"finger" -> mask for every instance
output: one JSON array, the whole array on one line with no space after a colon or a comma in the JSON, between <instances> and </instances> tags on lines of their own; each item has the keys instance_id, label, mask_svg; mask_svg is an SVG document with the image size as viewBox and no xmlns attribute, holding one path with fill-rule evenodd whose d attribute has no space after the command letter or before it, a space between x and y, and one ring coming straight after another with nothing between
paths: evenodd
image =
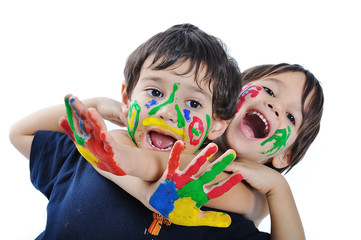
<instances>
[{"instance_id":1,"label":"finger","mask_svg":"<svg viewBox=\"0 0 361 240\"><path fill-rule=\"evenodd\" d=\"M85 121L86 123L85 107L84 105L77 97L73 96L69 99L70 105L76 116L76 122L78 123L79 129L79 130L86 139L89 135L88 131L87 130L84 125Z\"/></svg>"},{"instance_id":2,"label":"finger","mask_svg":"<svg viewBox=\"0 0 361 240\"><path fill-rule=\"evenodd\" d=\"M174 202L174 209L169 215L169 219L172 223L185 226L206 226L223 227L227 227L231 224L231 219L229 215L221 212L209 211L202 211L198 208L194 207L195 202L190 198L180 198Z\"/></svg>"},{"instance_id":3,"label":"finger","mask_svg":"<svg viewBox=\"0 0 361 240\"><path fill-rule=\"evenodd\" d=\"M232 150L227 150L224 154L209 166L207 168L205 172L200 176L198 180L199 180L205 184L210 182L215 179L215 177L225 169L227 165L229 165L235 158L235 152ZM207 169L211 168L210 169L210 170Z\"/></svg>"},{"instance_id":4,"label":"finger","mask_svg":"<svg viewBox=\"0 0 361 240\"><path fill-rule=\"evenodd\" d=\"M74 125L73 114L71 106L69 100L69 99L73 96L69 94L64 98L66 109L67 116L68 120L68 123L74 135L75 142L82 146L84 145L84 139L80 136L78 135L76 126Z\"/></svg>"},{"instance_id":5,"label":"finger","mask_svg":"<svg viewBox=\"0 0 361 240\"><path fill-rule=\"evenodd\" d=\"M71 128L69 124L66 116L64 116L59 119L59 125L63 130L71 139L74 143L75 141L75 140L73 132L71 129Z\"/></svg>"},{"instance_id":6,"label":"finger","mask_svg":"<svg viewBox=\"0 0 361 240\"><path fill-rule=\"evenodd\" d=\"M97 131L97 135L99 136L100 132L103 132L107 131L106 125L103 118L101 116L97 111L95 108L89 108L87 111L87 116L89 117L91 126L92 129Z\"/></svg>"},{"instance_id":7,"label":"finger","mask_svg":"<svg viewBox=\"0 0 361 240\"><path fill-rule=\"evenodd\" d=\"M208 159L218 151L218 149L217 145L211 143L206 146L192 161L183 172L177 181L177 188L181 188L182 187L186 184L193 179L193 177L200 169Z\"/></svg>"},{"instance_id":8,"label":"finger","mask_svg":"<svg viewBox=\"0 0 361 240\"><path fill-rule=\"evenodd\" d=\"M233 174L226 179L222 181L216 185L214 185L211 189L207 194L207 195L209 199L213 199L218 197L222 195L228 191L235 185L240 182L243 178L242 174L238 173L234 174Z\"/></svg>"},{"instance_id":9,"label":"finger","mask_svg":"<svg viewBox=\"0 0 361 240\"><path fill-rule=\"evenodd\" d=\"M183 141L179 140L175 142L175 143L171 150L170 155L168 162L168 170L167 179L172 179L174 175L176 170L179 168L179 164L180 156L184 148L184 144Z\"/></svg>"}]
</instances>

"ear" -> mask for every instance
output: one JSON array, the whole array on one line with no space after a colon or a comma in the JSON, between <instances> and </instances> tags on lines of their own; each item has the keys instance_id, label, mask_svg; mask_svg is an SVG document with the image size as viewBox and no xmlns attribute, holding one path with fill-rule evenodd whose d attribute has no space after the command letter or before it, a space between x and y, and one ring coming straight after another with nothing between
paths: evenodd
<instances>
[{"instance_id":1,"label":"ear","mask_svg":"<svg viewBox=\"0 0 361 240\"><path fill-rule=\"evenodd\" d=\"M128 116L130 100L126 91L126 87L123 83L122 86L122 112L126 115L124 116Z\"/></svg>"},{"instance_id":2,"label":"ear","mask_svg":"<svg viewBox=\"0 0 361 240\"><path fill-rule=\"evenodd\" d=\"M225 131L229 124L231 120L222 120L218 118L212 118L213 122L211 124L210 128L208 132L207 138L210 140L213 140L221 136Z\"/></svg>"},{"instance_id":3,"label":"ear","mask_svg":"<svg viewBox=\"0 0 361 240\"><path fill-rule=\"evenodd\" d=\"M291 152L290 151L286 151L286 152L279 154L273 157L272 161L272 165L276 168L280 169L288 166L290 161Z\"/></svg>"}]
</instances>

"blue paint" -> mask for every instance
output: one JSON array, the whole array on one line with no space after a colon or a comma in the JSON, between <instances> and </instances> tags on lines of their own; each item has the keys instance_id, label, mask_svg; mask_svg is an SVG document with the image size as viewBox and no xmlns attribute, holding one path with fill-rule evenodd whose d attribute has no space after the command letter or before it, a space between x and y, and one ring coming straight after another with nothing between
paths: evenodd
<instances>
[{"instance_id":1,"label":"blue paint","mask_svg":"<svg viewBox=\"0 0 361 240\"><path fill-rule=\"evenodd\" d=\"M150 205L159 211L164 217L168 218L169 213L173 212L174 206L174 202L179 198L177 194L177 191L175 187L175 182L171 181L167 178L164 183L161 183L155 192L154 192L149 201Z\"/></svg>"},{"instance_id":2,"label":"blue paint","mask_svg":"<svg viewBox=\"0 0 361 240\"><path fill-rule=\"evenodd\" d=\"M82 120L81 116L76 108L74 108L71 104L71 107L76 115L79 121L79 127L82 132L84 136L84 138L88 138L89 136L84 125L84 121ZM70 99L70 103L73 103L75 100L76 99L72 98Z\"/></svg>"},{"instance_id":3,"label":"blue paint","mask_svg":"<svg viewBox=\"0 0 361 240\"><path fill-rule=\"evenodd\" d=\"M146 104L145 105L146 108L148 109L152 106L157 104L157 101L154 99L153 99Z\"/></svg>"},{"instance_id":4,"label":"blue paint","mask_svg":"<svg viewBox=\"0 0 361 240\"><path fill-rule=\"evenodd\" d=\"M184 115L185 118L188 123L191 119L189 115L190 115L190 110L186 109L183 109Z\"/></svg>"},{"instance_id":5,"label":"blue paint","mask_svg":"<svg viewBox=\"0 0 361 240\"><path fill-rule=\"evenodd\" d=\"M239 97L243 96L247 91L248 93L248 90L252 88L254 85L252 85L250 86L243 91L240 95Z\"/></svg>"}]
</instances>

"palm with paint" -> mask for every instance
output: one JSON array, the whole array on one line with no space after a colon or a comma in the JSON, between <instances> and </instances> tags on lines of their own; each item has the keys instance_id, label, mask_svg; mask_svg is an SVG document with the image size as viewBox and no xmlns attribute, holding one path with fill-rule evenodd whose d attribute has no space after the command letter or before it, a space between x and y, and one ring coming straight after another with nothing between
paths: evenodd
<instances>
[{"instance_id":1,"label":"palm with paint","mask_svg":"<svg viewBox=\"0 0 361 240\"><path fill-rule=\"evenodd\" d=\"M126 174L122 167L120 167L121 161L116 161L120 155L116 150L117 146L114 140L107 130L103 119L95 109L91 108L86 110L85 107L80 100L70 95L66 95L65 101L67 116L60 120L60 125L64 131L74 142L78 150L87 161L90 162L93 166L116 175L122 176Z\"/></svg>"},{"instance_id":2,"label":"palm with paint","mask_svg":"<svg viewBox=\"0 0 361 240\"><path fill-rule=\"evenodd\" d=\"M210 200L220 196L229 190L244 177L240 174L233 174L221 182L213 184L209 186L209 183L214 180L216 176L224 170L228 164L234 160L235 154L233 150L229 150L210 165L200 175L199 171L208 159L217 152L217 146L214 144L210 144L197 155L184 171L179 171L179 161L181 152L183 151L184 145L182 141L177 141L173 147L169 158L167 170L163 176L161 182L153 194L150 198L149 203L153 207L165 217L175 224L189 226L202 226L227 227L231 224L231 219L229 215L221 212L209 211L201 211L200 207Z\"/></svg>"}]
</instances>

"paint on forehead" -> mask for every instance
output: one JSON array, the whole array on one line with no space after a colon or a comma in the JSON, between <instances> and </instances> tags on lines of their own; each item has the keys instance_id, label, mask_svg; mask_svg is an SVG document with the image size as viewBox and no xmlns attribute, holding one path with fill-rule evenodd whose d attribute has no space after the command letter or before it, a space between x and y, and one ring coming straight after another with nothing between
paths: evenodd
<instances>
[{"instance_id":1,"label":"paint on forehead","mask_svg":"<svg viewBox=\"0 0 361 240\"><path fill-rule=\"evenodd\" d=\"M157 104L157 101L154 99L153 99L146 104L145 105L146 108L148 109L152 106Z\"/></svg>"},{"instance_id":2,"label":"paint on forehead","mask_svg":"<svg viewBox=\"0 0 361 240\"><path fill-rule=\"evenodd\" d=\"M173 103L175 99L175 93L178 89L178 85L179 87L180 83L174 83L173 88L173 90L169 97L167 101L162 104L159 105L150 110L148 114L150 115L154 115L159 109L166 105Z\"/></svg>"},{"instance_id":3,"label":"paint on forehead","mask_svg":"<svg viewBox=\"0 0 361 240\"><path fill-rule=\"evenodd\" d=\"M139 120L139 116L141 109L141 108L137 102L136 99L133 104L130 107L128 115L128 122L127 126L128 132L134 143L137 145L137 144L134 137L136 130L138 126Z\"/></svg>"},{"instance_id":4,"label":"paint on forehead","mask_svg":"<svg viewBox=\"0 0 361 240\"><path fill-rule=\"evenodd\" d=\"M190 115L190 110L186 109L183 109L184 117L187 122L189 122L191 120Z\"/></svg>"},{"instance_id":5,"label":"paint on forehead","mask_svg":"<svg viewBox=\"0 0 361 240\"><path fill-rule=\"evenodd\" d=\"M282 129L278 129L275 133L275 134L265 141L261 143L261 146L264 146L266 143L274 141L273 144L273 146L267 151L262 151L259 153L263 154L267 154L267 156L271 156L281 151L286 145L289 138L291 134L291 130L289 126L287 126L287 128Z\"/></svg>"},{"instance_id":6,"label":"paint on forehead","mask_svg":"<svg viewBox=\"0 0 361 240\"><path fill-rule=\"evenodd\" d=\"M254 85L251 83L249 84L248 84L243 88L245 88L241 93L239 97L239 102L237 106L237 113L241 107L246 100L246 96L250 95L250 97L254 98L258 95L262 88L260 86Z\"/></svg>"},{"instance_id":7,"label":"paint on forehead","mask_svg":"<svg viewBox=\"0 0 361 240\"><path fill-rule=\"evenodd\" d=\"M178 103L177 105L176 103L175 108L177 112L177 127L179 128L183 128L185 125L185 120L179 108Z\"/></svg>"},{"instance_id":8,"label":"paint on forehead","mask_svg":"<svg viewBox=\"0 0 361 240\"><path fill-rule=\"evenodd\" d=\"M145 126L149 126L149 125L158 127L159 129L164 130L168 130L178 135L183 137L183 140L187 139L188 137L184 130L182 129L178 129L168 125L169 124L166 124L164 120L152 117L148 117L142 121L142 124Z\"/></svg>"}]
</instances>

